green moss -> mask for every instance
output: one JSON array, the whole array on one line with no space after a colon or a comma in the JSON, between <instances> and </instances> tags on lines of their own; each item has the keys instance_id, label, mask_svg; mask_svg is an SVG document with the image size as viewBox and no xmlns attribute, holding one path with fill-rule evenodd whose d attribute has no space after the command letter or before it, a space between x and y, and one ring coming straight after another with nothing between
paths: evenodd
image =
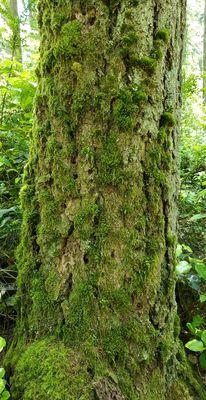
<instances>
[{"instance_id":1,"label":"green moss","mask_svg":"<svg viewBox=\"0 0 206 400\"><path fill-rule=\"evenodd\" d=\"M93 227L95 220L98 216L100 211L100 209L98 205L94 203L95 204L90 204L84 205L79 213L77 213L74 223L75 225L75 231L78 236L82 239L84 240L89 239L93 232Z\"/></svg>"},{"instance_id":2,"label":"green moss","mask_svg":"<svg viewBox=\"0 0 206 400\"><path fill-rule=\"evenodd\" d=\"M89 338L94 328L96 318L95 316L96 306L96 302L94 286L87 282L82 282L79 284L77 283L75 288L71 293L69 299L69 304L66 299L61 305L64 315L66 327L65 332L65 339L70 345L76 343L79 345Z\"/></svg>"},{"instance_id":3,"label":"green moss","mask_svg":"<svg viewBox=\"0 0 206 400\"><path fill-rule=\"evenodd\" d=\"M73 62L72 66L71 67L72 71L73 71L78 75L82 73L83 69L82 70L82 65L78 62Z\"/></svg>"},{"instance_id":4,"label":"green moss","mask_svg":"<svg viewBox=\"0 0 206 400\"><path fill-rule=\"evenodd\" d=\"M49 299L55 301L58 299L62 285L62 279L58 271L54 270L49 270L48 275L45 282L45 286Z\"/></svg>"},{"instance_id":5,"label":"green moss","mask_svg":"<svg viewBox=\"0 0 206 400\"><path fill-rule=\"evenodd\" d=\"M167 237L167 242L168 246L172 247L173 246L176 244L177 239L175 234L171 232L168 232Z\"/></svg>"},{"instance_id":6,"label":"green moss","mask_svg":"<svg viewBox=\"0 0 206 400\"><path fill-rule=\"evenodd\" d=\"M159 130L157 137L157 138L160 143L164 143L167 138L167 134L165 128L166 127L161 127Z\"/></svg>"},{"instance_id":7,"label":"green moss","mask_svg":"<svg viewBox=\"0 0 206 400\"><path fill-rule=\"evenodd\" d=\"M166 28L159 30L156 35L156 39L159 40L164 41L162 42L167 43L169 41L170 35L170 30Z\"/></svg>"},{"instance_id":8,"label":"green moss","mask_svg":"<svg viewBox=\"0 0 206 400\"><path fill-rule=\"evenodd\" d=\"M92 103L93 103L92 95L91 94L93 89L92 82L85 81L81 81L74 92L73 91L72 102L72 113L79 116L83 117L85 112L90 108Z\"/></svg>"},{"instance_id":9,"label":"green moss","mask_svg":"<svg viewBox=\"0 0 206 400\"><path fill-rule=\"evenodd\" d=\"M140 0L130 0L131 7L132 5L134 7L139 5L140 4Z\"/></svg>"},{"instance_id":10,"label":"green moss","mask_svg":"<svg viewBox=\"0 0 206 400\"><path fill-rule=\"evenodd\" d=\"M99 172L97 178L98 182L105 185L109 184L116 185L122 184L125 179L126 175L123 169L123 163L122 156L118 148L117 143L117 134L114 132L110 132L110 134L107 138L106 142L104 143L100 153L100 167ZM120 118L122 117L118 114Z\"/></svg>"},{"instance_id":11,"label":"green moss","mask_svg":"<svg viewBox=\"0 0 206 400\"><path fill-rule=\"evenodd\" d=\"M180 323L180 319L178 315L176 313L174 321L174 337L177 338L179 337L181 330Z\"/></svg>"},{"instance_id":12,"label":"green moss","mask_svg":"<svg viewBox=\"0 0 206 400\"><path fill-rule=\"evenodd\" d=\"M136 109L133 99L133 95L131 90L127 88L123 88L118 91L117 95L117 99L118 99L114 106L113 112L114 118L114 120L117 124L119 128L123 130L127 130L131 129L132 125L132 117Z\"/></svg>"},{"instance_id":13,"label":"green moss","mask_svg":"<svg viewBox=\"0 0 206 400\"><path fill-rule=\"evenodd\" d=\"M129 6L125 11L125 18L131 19L130 18L132 17L133 12L133 8L129 8Z\"/></svg>"},{"instance_id":14,"label":"green moss","mask_svg":"<svg viewBox=\"0 0 206 400\"><path fill-rule=\"evenodd\" d=\"M13 391L14 398L20 398L23 400L47 400L52 398L52 400L72 400L80 398L84 400L88 399L91 389L90 377L87 371L87 363L82 361L80 355L76 352L69 350L60 342L52 338L48 338L35 342L27 347L17 364L14 377L12 381Z\"/></svg>"},{"instance_id":15,"label":"green moss","mask_svg":"<svg viewBox=\"0 0 206 400\"><path fill-rule=\"evenodd\" d=\"M122 41L123 45L130 46L137 43L137 37L135 33L136 32L133 32L129 33L129 34L122 37Z\"/></svg>"},{"instance_id":16,"label":"green moss","mask_svg":"<svg viewBox=\"0 0 206 400\"><path fill-rule=\"evenodd\" d=\"M134 56L130 58L132 65L138 65L149 74L151 75L154 74L155 71L157 67L157 60L151 57L146 56L141 58L139 58L135 56Z\"/></svg>"},{"instance_id":17,"label":"green moss","mask_svg":"<svg viewBox=\"0 0 206 400\"><path fill-rule=\"evenodd\" d=\"M182 380L179 380L174 383L173 382L167 394L167 399L170 400L178 400L182 398L182 399L187 400L193 400L194 398L195 397L191 397L189 392L187 388L183 382L180 381Z\"/></svg>"},{"instance_id":18,"label":"green moss","mask_svg":"<svg viewBox=\"0 0 206 400\"><path fill-rule=\"evenodd\" d=\"M164 127L168 126L166 127L172 127L176 125L176 120L174 116L171 112L164 112L161 117L160 124L160 126Z\"/></svg>"},{"instance_id":19,"label":"green moss","mask_svg":"<svg viewBox=\"0 0 206 400\"><path fill-rule=\"evenodd\" d=\"M134 383L134 382L130 374L127 370L126 368L120 368L122 369L118 370L118 382L123 394L125 397L125 399L131 400L135 400L139 399L139 388L136 389ZM136 365L134 363L133 370L137 369L136 368Z\"/></svg>"},{"instance_id":20,"label":"green moss","mask_svg":"<svg viewBox=\"0 0 206 400\"><path fill-rule=\"evenodd\" d=\"M36 273L36 275L32 282L31 287L31 296L34 308L36 312L39 312L41 310L45 310L48 306L47 296L46 295L44 281L43 277L38 273Z\"/></svg>"},{"instance_id":21,"label":"green moss","mask_svg":"<svg viewBox=\"0 0 206 400\"><path fill-rule=\"evenodd\" d=\"M51 49L49 50L44 52L44 57L41 62L42 67L43 71L45 74L51 71L55 64L55 58L53 53L53 49Z\"/></svg>"},{"instance_id":22,"label":"green moss","mask_svg":"<svg viewBox=\"0 0 206 400\"><path fill-rule=\"evenodd\" d=\"M118 325L117 327L113 326L108 330L109 331L104 332L103 341L103 348L106 355L108 359L111 364L115 364L117 362L124 362L128 355L129 350L126 344L125 337L125 333L124 326Z\"/></svg>"},{"instance_id":23,"label":"green moss","mask_svg":"<svg viewBox=\"0 0 206 400\"><path fill-rule=\"evenodd\" d=\"M121 26L121 34L128 33L128 34L130 33L134 34L135 33L134 30L134 24L132 22L124 21ZM127 18L126 14L125 17Z\"/></svg>"},{"instance_id":24,"label":"green moss","mask_svg":"<svg viewBox=\"0 0 206 400\"><path fill-rule=\"evenodd\" d=\"M47 247L47 254L53 257L58 255L58 250L55 243L56 243L60 237L60 233L57 228L58 224L59 225L61 209L61 204L59 200L54 197L50 189L45 188L40 191L38 195L38 200L41 205L41 224L38 229L38 243L42 248L42 250Z\"/></svg>"},{"instance_id":25,"label":"green moss","mask_svg":"<svg viewBox=\"0 0 206 400\"><path fill-rule=\"evenodd\" d=\"M75 20L69 22L62 27L60 38L58 40L53 50L53 53L56 59L60 57L71 57L79 54L81 46L81 40L80 42L82 25L79 20Z\"/></svg>"},{"instance_id":26,"label":"green moss","mask_svg":"<svg viewBox=\"0 0 206 400\"><path fill-rule=\"evenodd\" d=\"M99 302L101 306L101 307L106 308L104 307L109 307L115 310L122 310L122 312L129 308L130 305L131 307L131 298L129 293L123 288L118 288L120 289L112 290L112 289L106 292L101 293Z\"/></svg>"},{"instance_id":27,"label":"green moss","mask_svg":"<svg viewBox=\"0 0 206 400\"><path fill-rule=\"evenodd\" d=\"M143 90L139 89L141 90L134 90L133 92L133 96L132 96L134 103L138 104L143 102L143 103L148 101L148 97L147 93Z\"/></svg>"},{"instance_id":28,"label":"green moss","mask_svg":"<svg viewBox=\"0 0 206 400\"><path fill-rule=\"evenodd\" d=\"M150 55L151 55L151 57L156 59L157 60L161 60L163 57L163 50L162 41L160 40L155 40L154 43L154 45Z\"/></svg>"}]
</instances>

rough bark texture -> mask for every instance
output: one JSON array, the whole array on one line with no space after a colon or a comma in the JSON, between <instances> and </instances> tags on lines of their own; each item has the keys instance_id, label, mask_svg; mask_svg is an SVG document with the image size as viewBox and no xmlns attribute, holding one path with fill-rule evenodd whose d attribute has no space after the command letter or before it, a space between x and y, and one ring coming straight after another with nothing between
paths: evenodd
<instances>
[{"instance_id":1,"label":"rough bark texture","mask_svg":"<svg viewBox=\"0 0 206 400\"><path fill-rule=\"evenodd\" d=\"M204 15L204 29L203 46L203 100L205 106L206 104L206 2L205 0Z\"/></svg>"},{"instance_id":2,"label":"rough bark texture","mask_svg":"<svg viewBox=\"0 0 206 400\"><path fill-rule=\"evenodd\" d=\"M174 291L175 286L174 253L176 238L176 215L177 177L176 170L180 73L185 11L185 0L67 1L41 0L39 7L39 23L41 35L41 56L38 70L39 86L36 102L36 119L32 135L30 159L25 172L25 180L21 195L24 212L21 244L18 251L19 269L19 296L21 307L15 339L6 361L15 367L12 383L13 399L29 400L88 399L110 400L205 399L203 391L188 369L178 338L179 330Z\"/></svg>"},{"instance_id":3,"label":"rough bark texture","mask_svg":"<svg viewBox=\"0 0 206 400\"><path fill-rule=\"evenodd\" d=\"M20 62L22 62L22 55L21 42L20 25L20 21L18 13L18 5L17 0L9 0L10 9L11 11L11 15L13 19L12 34L13 32L12 45L12 55L16 57L16 59Z\"/></svg>"}]
</instances>

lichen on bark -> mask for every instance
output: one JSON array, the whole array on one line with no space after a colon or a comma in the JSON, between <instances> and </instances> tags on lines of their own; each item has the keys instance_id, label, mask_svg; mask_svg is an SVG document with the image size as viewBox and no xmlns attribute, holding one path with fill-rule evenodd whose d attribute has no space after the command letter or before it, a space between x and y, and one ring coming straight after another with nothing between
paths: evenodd
<instances>
[{"instance_id":1,"label":"lichen on bark","mask_svg":"<svg viewBox=\"0 0 206 400\"><path fill-rule=\"evenodd\" d=\"M25 400L68 399L120 399L131 400L174 399L204 399L204 391L192 375L181 352L175 301L175 261L177 176L176 169L179 109L181 56L184 25L185 2L181 0L132 0L96 1L42 0L39 4L39 24L41 37L40 60L37 72L39 83L35 104L36 113L31 142L30 158L26 168L21 197L24 212L21 243L18 250L19 276L19 315L13 344L7 356L7 363L15 367L12 383L13 398Z\"/></svg>"}]
</instances>

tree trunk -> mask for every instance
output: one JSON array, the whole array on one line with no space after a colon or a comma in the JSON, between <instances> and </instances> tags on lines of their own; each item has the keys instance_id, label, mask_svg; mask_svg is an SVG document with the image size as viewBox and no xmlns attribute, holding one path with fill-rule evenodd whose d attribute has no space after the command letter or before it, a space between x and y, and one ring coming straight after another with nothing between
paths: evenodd
<instances>
[{"instance_id":1,"label":"tree trunk","mask_svg":"<svg viewBox=\"0 0 206 400\"><path fill-rule=\"evenodd\" d=\"M205 0L204 17L204 29L203 46L203 102L206 107L206 2Z\"/></svg>"},{"instance_id":2,"label":"tree trunk","mask_svg":"<svg viewBox=\"0 0 206 400\"><path fill-rule=\"evenodd\" d=\"M11 10L12 24L12 36L12 55L16 57L16 59L20 62L22 62L22 52L21 43L20 26L20 22L18 12L18 5L17 0L9 0L10 10Z\"/></svg>"},{"instance_id":3,"label":"tree trunk","mask_svg":"<svg viewBox=\"0 0 206 400\"><path fill-rule=\"evenodd\" d=\"M185 0L67 1L42 0L39 4L39 23L41 36L40 63L38 70L39 86L36 98L36 116L31 143L31 151L21 195L24 212L21 243L18 250L20 311L13 345L7 356L7 363L15 367L12 383L13 399L30 400L84 399L155 400L203 399L205 394L188 369L178 338L179 328L175 298L175 267L177 172L177 154L181 60L185 14Z\"/></svg>"}]
</instances>

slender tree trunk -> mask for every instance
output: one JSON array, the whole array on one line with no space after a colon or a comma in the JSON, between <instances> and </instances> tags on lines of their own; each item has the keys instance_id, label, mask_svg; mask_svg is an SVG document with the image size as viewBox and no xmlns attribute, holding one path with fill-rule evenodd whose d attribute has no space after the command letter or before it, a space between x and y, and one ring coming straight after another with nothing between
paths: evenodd
<instances>
[{"instance_id":1,"label":"slender tree trunk","mask_svg":"<svg viewBox=\"0 0 206 400\"><path fill-rule=\"evenodd\" d=\"M22 52L21 43L20 26L20 22L18 12L18 5L17 0L9 0L9 3L11 12L11 16L13 20L12 27L12 32L13 36L12 41L12 53L14 53L14 55L19 62L22 62Z\"/></svg>"},{"instance_id":2,"label":"slender tree trunk","mask_svg":"<svg viewBox=\"0 0 206 400\"><path fill-rule=\"evenodd\" d=\"M41 37L41 54L38 72L39 87L36 99L36 116L31 143L31 151L21 195L24 213L21 244L18 251L19 275L19 297L20 309L15 338L6 362L15 368L12 383L13 399L29 400L70 399L162 400L205 399L203 391L190 372L178 339L179 329L175 298L175 266L178 128L180 95L180 77L185 17L185 0L66 1L42 0L39 4L39 22Z\"/></svg>"},{"instance_id":3,"label":"slender tree trunk","mask_svg":"<svg viewBox=\"0 0 206 400\"><path fill-rule=\"evenodd\" d=\"M203 47L203 100L205 106L206 104L206 2L205 0L204 17L204 30Z\"/></svg>"}]
</instances>

